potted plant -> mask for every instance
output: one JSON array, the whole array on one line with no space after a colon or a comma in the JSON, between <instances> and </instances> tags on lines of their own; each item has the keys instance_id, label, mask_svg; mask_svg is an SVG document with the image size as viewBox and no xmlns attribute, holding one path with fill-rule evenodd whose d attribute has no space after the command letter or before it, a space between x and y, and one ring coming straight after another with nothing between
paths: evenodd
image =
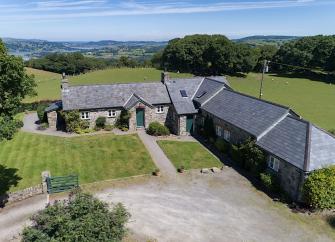
<instances>
[{"instance_id":1,"label":"potted plant","mask_svg":"<svg viewBox=\"0 0 335 242\"><path fill-rule=\"evenodd\" d=\"M159 176L160 174L160 169L156 168L158 169L155 169L155 171L153 173L154 176Z\"/></svg>"},{"instance_id":2,"label":"potted plant","mask_svg":"<svg viewBox=\"0 0 335 242\"><path fill-rule=\"evenodd\" d=\"M184 173L185 168L182 164L178 169L179 174L180 173Z\"/></svg>"}]
</instances>

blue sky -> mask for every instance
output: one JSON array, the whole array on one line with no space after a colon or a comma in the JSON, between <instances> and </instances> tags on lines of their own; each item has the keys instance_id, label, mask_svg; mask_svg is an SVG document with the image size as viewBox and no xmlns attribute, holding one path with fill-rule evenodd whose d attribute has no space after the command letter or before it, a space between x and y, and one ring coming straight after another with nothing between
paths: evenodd
<instances>
[{"instance_id":1,"label":"blue sky","mask_svg":"<svg viewBox=\"0 0 335 242\"><path fill-rule=\"evenodd\" d=\"M207 1L201 0L192 1L188 0L171 0L167 1L147 0L131 0L127 1L111 0L36 0L29 1L23 0L0 0L0 37L7 37L44 39L51 40L100 40L104 39L123 40L167 40L173 38L195 33L224 34L231 38L241 37L251 35L298 35L335 34L335 0L211 0Z\"/></svg>"}]
</instances>

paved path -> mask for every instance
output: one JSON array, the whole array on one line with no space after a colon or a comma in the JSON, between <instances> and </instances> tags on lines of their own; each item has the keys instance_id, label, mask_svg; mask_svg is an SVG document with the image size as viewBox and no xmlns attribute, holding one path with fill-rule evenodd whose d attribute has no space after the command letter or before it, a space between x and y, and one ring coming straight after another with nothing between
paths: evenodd
<instances>
[{"instance_id":1,"label":"paved path","mask_svg":"<svg viewBox=\"0 0 335 242\"><path fill-rule=\"evenodd\" d=\"M153 160L156 165L160 170L163 176L171 178L175 178L176 176L176 169L159 146L156 141L156 138L146 134L144 130L137 131L140 138L149 152Z\"/></svg>"}]
</instances>

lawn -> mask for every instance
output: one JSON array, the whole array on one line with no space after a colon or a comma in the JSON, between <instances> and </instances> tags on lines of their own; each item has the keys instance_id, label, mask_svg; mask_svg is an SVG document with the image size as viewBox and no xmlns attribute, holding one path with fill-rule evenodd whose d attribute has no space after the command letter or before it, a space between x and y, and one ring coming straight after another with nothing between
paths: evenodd
<instances>
[{"instance_id":1,"label":"lawn","mask_svg":"<svg viewBox=\"0 0 335 242\"><path fill-rule=\"evenodd\" d=\"M14 190L17 190L35 185L41 182L41 172L47 170L54 176L74 174L78 174L80 183L87 183L104 180L151 173L155 168L154 164L150 156L142 143L136 135L117 136L112 134L104 135L86 136L70 138L65 138L18 132L13 140L7 141L0 143L0 163L10 168L17 168L19 175L23 178Z\"/></svg>"},{"instance_id":2,"label":"lawn","mask_svg":"<svg viewBox=\"0 0 335 242\"><path fill-rule=\"evenodd\" d=\"M263 87L263 99L285 105L290 107L304 118L327 130L331 129L335 129L335 85L331 85L320 81L314 81L309 79L288 77L282 77L274 74L265 76L265 79ZM259 91L261 74L251 73L245 78L235 77L229 77L228 79L234 89L247 94L258 97L259 95Z\"/></svg>"},{"instance_id":3,"label":"lawn","mask_svg":"<svg viewBox=\"0 0 335 242\"><path fill-rule=\"evenodd\" d=\"M183 166L187 169L207 168L214 167L219 167L223 164L213 155L197 142L190 142L172 141L168 141L162 140L157 142L160 147L161 147L164 152L174 165L177 169L178 167Z\"/></svg>"}]
</instances>

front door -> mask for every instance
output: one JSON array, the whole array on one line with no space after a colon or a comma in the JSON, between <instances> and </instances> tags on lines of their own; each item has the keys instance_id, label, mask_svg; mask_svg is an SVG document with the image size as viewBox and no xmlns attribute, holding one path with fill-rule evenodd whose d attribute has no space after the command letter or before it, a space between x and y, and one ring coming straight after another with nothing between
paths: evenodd
<instances>
[{"instance_id":1,"label":"front door","mask_svg":"<svg viewBox=\"0 0 335 242\"><path fill-rule=\"evenodd\" d=\"M192 133L193 127L193 115L187 115L186 126L186 130L188 133Z\"/></svg>"},{"instance_id":2,"label":"front door","mask_svg":"<svg viewBox=\"0 0 335 242\"><path fill-rule=\"evenodd\" d=\"M136 109L136 119L137 127L144 127L144 109L140 108L142 109Z\"/></svg>"}]
</instances>

